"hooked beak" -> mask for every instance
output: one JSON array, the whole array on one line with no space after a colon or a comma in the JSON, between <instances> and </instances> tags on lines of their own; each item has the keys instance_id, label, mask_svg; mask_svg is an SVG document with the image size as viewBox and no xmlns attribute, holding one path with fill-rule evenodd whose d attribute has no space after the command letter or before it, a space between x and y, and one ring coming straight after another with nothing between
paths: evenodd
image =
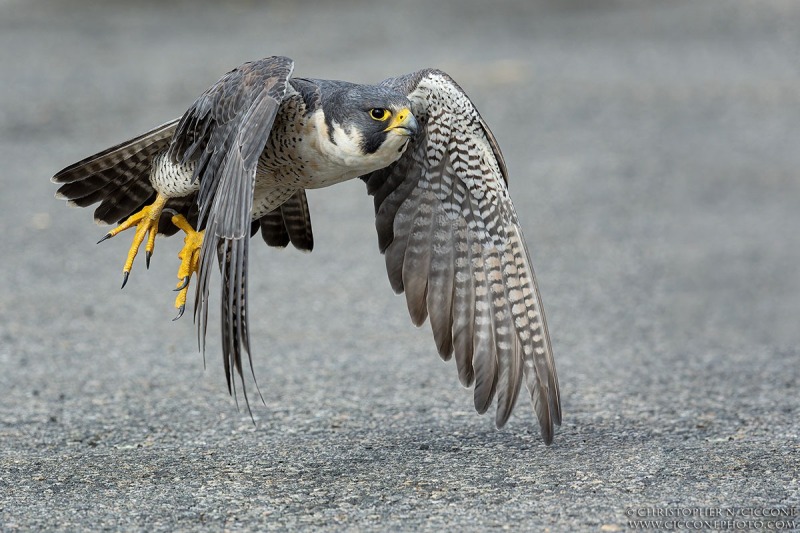
<instances>
[{"instance_id":1,"label":"hooked beak","mask_svg":"<svg viewBox=\"0 0 800 533\"><path fill-rule=\"evenodd\" d=\"M413 114L409 108L403 108L393 116L388 126L384 131L386 132L394 130L398 134L410 137L415 137L418 131L418 124Z\"/></svg>"}]
</instances>

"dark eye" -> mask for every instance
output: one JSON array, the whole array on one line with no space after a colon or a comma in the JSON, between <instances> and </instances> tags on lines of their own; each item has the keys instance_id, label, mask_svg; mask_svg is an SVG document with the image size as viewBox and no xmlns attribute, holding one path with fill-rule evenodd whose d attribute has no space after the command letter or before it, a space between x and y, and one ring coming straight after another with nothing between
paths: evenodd
<instances>
[{"instance_id":1,"label":"dark eye","mask_svg":"<svg viewBox=\"0 0 800 533\"><path fill-rule=\"evenodd\" d=\"M369 113L372 118L379 121L385 121L391 116L391 112L384 108L372 108Z\"/></svg>"}]
</instances>

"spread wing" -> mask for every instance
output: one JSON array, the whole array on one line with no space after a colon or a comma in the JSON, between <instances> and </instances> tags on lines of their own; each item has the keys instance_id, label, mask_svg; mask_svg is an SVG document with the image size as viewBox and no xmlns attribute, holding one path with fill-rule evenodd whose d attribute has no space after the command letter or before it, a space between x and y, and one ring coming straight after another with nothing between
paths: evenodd
<instances>
[{"instance_id":1,"label":"spread wing","mask_svg":"<svg viewBox=\"0 0 800 533\"><path fill-rule=\"evenodd\" d=\"M251 211L257 163L267 141L293 69L293 61L284 57L271 57L244 64L228 73L202 94L180 120L170 146L170 156L177 163L195 162L195 179L199 180L200 187L197 196L199 227L205 229L196 288L195 316L200 347L204 350L208 308L208 290L213 256L217 257L222 276L221 314L222 318L222 351L229 391L235 392L233 369L242 377L241 350L247 351L252 371L249 342L246 292L248 245L251 226Z\"/></svg>"},{"instance_id":2,"label":"spread wing","mask_svg":"<svg viewBox=\"0 0 800 533\"><path fill-rule=\"evenodd\" d=\"M63 169L52 178L53 182L61 184L56 194L57 198L68 200L71 205L83 207L100 202L94 214L96 222L103 224L115 224L123 221L146 205L153 204L156 193L149 179L153 158L168 148L170 141L178 123L175 119L132 139L97 153ZM192 197L170 199L168 207L191 216ZM164 216L159 225L159 233L174 234L177 228Z\"/></svg>"},{"instance_id":3,"label":"spread wing","mask_svg":"<svg viewBox=\"0 0 800 533\"><path fill-rule=\"evenodd\" d=\"M507 190L507 170L496 140L465 93L448 75L439 71L427 70L382 82L408 96L420 127L420 135L395 164L363 177L375 202L379 248L384 255L391 285L397 293L405 292L409 313L418 327L429 317L439 355L447 361L454 352L460 379L465 386L474 385L474 401L477 412L484 413L497 394L496 427L504 426L515 404L523 376L546 443L552 442L554 424L562 423L557 377L542 302L517 216Z\"/></svg>"}]
</instances>

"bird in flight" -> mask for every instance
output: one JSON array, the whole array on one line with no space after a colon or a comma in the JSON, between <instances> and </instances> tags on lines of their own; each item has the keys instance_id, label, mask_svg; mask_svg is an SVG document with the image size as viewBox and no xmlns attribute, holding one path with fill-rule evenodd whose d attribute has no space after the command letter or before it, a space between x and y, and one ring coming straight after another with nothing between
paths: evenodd
<instances>
[{"instance_id":1,"label":"bird in flight","mask_svg":"<svg viewBox=\"0 0 800 533\"><path fill-rule=\"evenodd\" d=\"M82 208L99 202L94 214L97 223L117 224L101 241L135 227L133 242L123 268L123 288L143 242L148 266L159 234L185 233L178 272L177 319L184 313L190 280L196 275L194 316L201 350L205 350L210 276L215 259L221 274L222 354L229 392L235 396L235 373L239 375L245 397L242 357L245 352L252 367L247 308L248 252L250 238L259 232L267 245L312 250L313 238L305 190L324 187L357 177L363 180L374 200L379 249L384 255L391 288L405 296L412 322L419 327L429 318L439 356L448 361L454 354L461 384L474 387L474 408L484 414L496 396L496 426L500 428L508 421L524 379L545 443L550 444L561 417L558 381L543 306L524 238L508 190L507 169L496 139L465 92L446 73L430 68L371 85L293 77L294 61L285 57L271 57L243 64L223 76L194 102L182 117L64 168L52 180L61 185L56 196Z\"/></svg>"}]
</instances>

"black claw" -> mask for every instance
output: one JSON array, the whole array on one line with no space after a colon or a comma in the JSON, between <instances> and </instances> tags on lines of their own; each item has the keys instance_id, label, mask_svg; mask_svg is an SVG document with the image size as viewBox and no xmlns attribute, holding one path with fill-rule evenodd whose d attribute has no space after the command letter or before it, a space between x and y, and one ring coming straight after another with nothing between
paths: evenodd
<instances>
[{"instance_id":1,"label":"black claw","mask_svg":"<svg viewBox=\"0 0 800 533\"><path fill-rule=\"evenodd\" d=\"M129 274L129 272L128 271L124 271L123 274L123 281L121 287L121 289L124 288L128 280Z\"/></svg>"},{"instance_id":2,"label":"black claw","mask_svg":"<svg viewBox=\"0 0 800 533\"><path fill-rule=\"evenodd\" d=\"M152 252L150 251L146 251L145 259L146 261L146 269L149 269L150 261L150 260L152 256Z\"/></svg>"},{"instance_id":3,"label":"black claw","mask_svg":"<svg viewBox=\"0 0 800 533\"><path fill-rule=\"evenodd\" d=\"M187 276L181 279L181 285L174 289L175 292L178 292L185 288L189 283L190 278L191 277Z\"/></svg>"},{"instance_id":4,"label":"black claw","mask_svg":"<svg viewBox=\"0 0 800 533\"><path fill-rule=\"evenodd\" d=\"M173 321L176 321L181 318L184 313L185 309L185 305L181 305L179 308L179 310L178 314L174 319L173 317Z\"/></svg>"},{"instance_id":5,"label":"black claw","mask_svg":"<svg viewBox=\"0 0 800 533\"><path fill-rule=\"evenodd\" d=\"M97 244L99 244L108 239L112 237L111 233L107 233L106 235L97 242Z\"/></svg>"}]
</instances>

